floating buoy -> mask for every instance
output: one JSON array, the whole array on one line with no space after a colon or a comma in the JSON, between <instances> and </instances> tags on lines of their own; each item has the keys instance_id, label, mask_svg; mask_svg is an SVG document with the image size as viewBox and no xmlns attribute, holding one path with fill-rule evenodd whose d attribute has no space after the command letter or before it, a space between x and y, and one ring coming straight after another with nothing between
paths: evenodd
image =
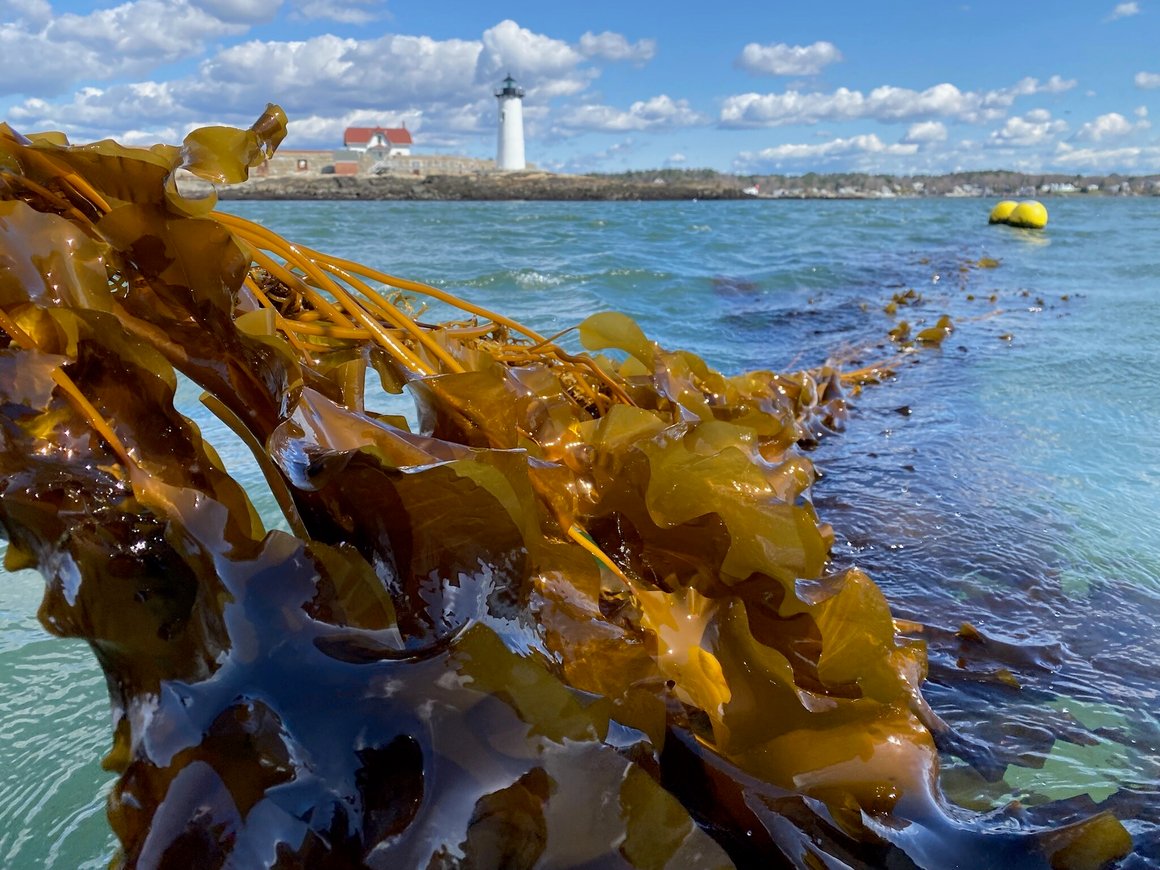
<instances>
[{"instance_id":1,"label":"floating buoy","mask_svg":"<svg viewBox=\"0 0 1160 870\"><path fill-rule=\"evenodd\" d=\"M1016 227L1040 229L1046 226L1048 219L1047 209L1039 201L1025 201L1018 204L1008 217L1006 222L1010 225Z\"/></svg>"},{"instance_id":2,"label":"floating buoy","mask_svg":"<svg viewBox=\"0 0 1160 870\"><path fill-rule=\"evenodd\" d=\"M1047 209L1038 201L1029 200L1017 203L1010 201L1001 201L992 209L989 219L989 224L1004 223L1014 227L1040 229L1046 226L1048 219Z\"/></svg>"},{"instance_id":3,"label":"floating buoy","mask_svg":"<svg viewBox=\"0 0 1160 870\"><path fill-rule=\"evenodd\" d=\"M1011 213L1017 208L1018 202L1005 200L1000 202L994 206L989 217L989 223L993 224L998 223L1006 223Z\"/></svg>"}]
</instances>

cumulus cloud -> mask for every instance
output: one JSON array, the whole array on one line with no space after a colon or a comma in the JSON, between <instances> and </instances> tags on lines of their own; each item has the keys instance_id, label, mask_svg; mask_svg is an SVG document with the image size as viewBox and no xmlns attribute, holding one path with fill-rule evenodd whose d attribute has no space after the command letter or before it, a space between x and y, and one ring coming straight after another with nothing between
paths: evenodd
<instances>
[{"instance_id":1,"label":"cumulus cloud","mask_svg":"<svg viewBox=\"0 0 1160 870\"><path fill-rule=\"evenodd\" d=\"M926 121L913 124L909 127L902 141L906 143L912 143L921 145L945 141L948 135L944 124L937 121Z\"/></svg>"},{"instance_id":2,"label":"cumulus cloud","mask_svg":"<svg viewBox=\"0 0 1160 870\"><path fill-rule=\"evenodd\" d=\"M1049 77L1046 81L1042 82L1032 77L1021 79L1016 86L1019 90L1019 95L1052 94L1062 93L1075 89L1078 80L1072 79L1064 79L1056 74Z\"/></svg>"},{"instance_id":3,"label":"cumulus cloud","mask_svg":"<svg viewBox=\"0 0 1160 870\"><path fill-rule=\"evenodd\" d=\"M1075 86L1075 82L1054 76L1042 83L1033 78L1022 79L1011 87L983 92L962 91L952 84L942 83L922 91L890 86L878 87L867 94L842 87L831 93L804 93L794 90L773 94L749 93L727 97L722 106L719 120L724 127L765 127L792 124L812 124L821 121L872 119L884 122L906 122L935 117L946 117L974 123L1000 119L1018 97L1041 93L1057 93Z\"/></svg>"},{"instance_id":4,"label":"cumulus cloud","mask_svg":"<svg viewBox=\"0 0 1160 870\"><path fill-rule=\"evenodd\" d=\"M1105 21L1110 21L1137 15L1140 11L1138 2L1124 2L1116 5Z\"/></svg>"},{"instance_id":5,"label":"cumulus cloud","mask_svg":"<svg viewBox=\"0 0 1160 870\"><path fill-rule=\"evenodd\" d=\"M587 131L612 132L636 131L679 128L705 123L706 119L691 108L686 100L674 100L667 95L663 94L644 101L636 101L625 111L602 105L584 105L571 110L557 121L557 130L573 132Z\"/></svg>"},{"instance_id":6,"label":"cumulus cloud","mask_svg":"<svg viewBox=\"0 0 1160 870\"><path fill-rule=\"evenodd\" d=\"M1022 117L1010 117L1001 128L992 132L987 140L990 145L1002 147L1027 147L1038 146L1065 132L1069 126L1063 120L1052 120L1049 111L1037 109L1027 113Z\"/></svg>"},{"instance_id":7,"label":"cumulus cloud","mask_svg":"<svg viewBox=\"0 0 1160 870\"><path fill-rule=\"evenodd\" d=\"M846 138L837 138L827 142L815 144L786 144L766 148L756 152L742 151L734 164L740 167L756 168L764 164L777 164L800 161L823 161L834 158L861 155L914 155L918 150L918 144L911 143L885 144L874 134L865 134Z\"/></svg>"},{"instance_id":8,"label":"cumulus cloud","mask_svg":"<svg viewBox=\"0 0 1160 870\"><path fill-rule=\"evenodd\" d=\"M84 132L120 131L130 124L146 131L171 122L249 124L270 99L280 103L295 120L324 114L338 120L361 110L389 117L428 108L436 115L456 115L465 95L482 90L475 82L481 42L392 35L372 40L343 39L329 34L298 42L249 42L226 48L202 63L193 77L168 83L144 82L81 89L68 100L54 104L39 98L28 99L9 110L10 117L24 129L58 128ZM478 117L494 108L494 101L484 89L475 104ZM308 142L341 141L329 135Z\"/></svg>"},{"instance_id":9,"label":"cumulus cloud","mask_svg":"<svg viewBox=\"0 0 1160 870\"><path fill-rule=\"evenodd\" d=\"M754 75L802 76L819 74L825 66L843 60L842 55L835 45L826 41L820 41L807 46L791 45L780 43L764 45L752 42L746 45L735 62L736 66Z\"/></svg>"},{"instance_id":10,"label":"cumulus cloud","mask_svg":"<svg viewBox=\"0 0 1160 870\"><path fill-rule=\"evenodd\" d=\"M1144 146L1122 147L1108 149L1092 148L1075 148L1061 141L1053 157L1054 163L1073 168L1087 168L1103 173L1112 168L1119 170L1133 170L1142 166L1151 167L1160 159L1160 146Z\"/></svg>"},{"instance_id":11,"label":"cumulus cloud","mask_svg":"<svg viewBox=\"0 0 1160 870\"><path fill-rule=\"evenodd\" d=\"M48 0L8 0L2 8L9 27L19 23L28 26L44 25L52 16L52 9Z\"/></svg>"},{"instance_id":12,"label":"cumulus cloud","mask_svg":"<svg viewBox=\"0 0 1160 870\"><path fill-rule=\"evenodd\" d=\"M38 98L32 98L9 110L10 119L23 129L66 129L74 141L103 137L105 131L123 126L126 120L138 126L138 132L145 137L152 131L164 132L183 126L197 117L167 83L141 82L104 89L95 87L81 88L67 104L53 104ZM212 118L203 116L200 123L210 123Z\"/></svg>"},{"instance_id":13,"label":"cumulus cloud","mask_svg":"<svg viewBox=\"0 0 1160 870\"><path fill-rule=\"evenodd\" d=\"M1076 134L1076 138L1082 141L1095 142L1124 137L1138 130L1150 128L1150 123L1146 118L1146 110L1144 116L1137 113L1138 121L1134 123L1118 113L1109 113L1099 116L1092 121L1085 123Z\"/></svg>"},{"instance_id":14,"label":"cumulus cloud","mask_svg":"<svg viewBox=\"0 0 1160 870\"><path fill-rule=\"evenodd\" d=\"M536 97L550 97L577 93L587 87L593 72L579 68L584 56L567 42L534 32L508 19L485 31L482 36L482 49L479 54L475 78L476 82L485 83L495 81L510 73L516 78L534 83L529 95Z\"/></svg>"},{"instance_id":15,"label":"cumulus cloud","mask_svg":"<svg viewBox=\"0 0 1160 870\"><path fill-rule=\"evenodd\" d=\"M681 152L675 152L666 159L665 164L668 166L680 166L686 164L688 160L687 156Z\"/></svg>"},{"instance_id":16,"label":"cumulus cloud","mask_svg":"<svg viewBox=\"0 0 1160 870\"><path fill-rule=\"evenodd\" d=\"M79 80L103 81L122 76L146 74L161 65L191 58L203 52L209 41L226 36L244 34L249 25L221 19L211 12L184 0L137 0L83 15L66 13L38 20L43 8L38 2L19 3L22 17L0 27L0 94L21 94L36 97L57 95Z\"/></svg>"},{"instance_id":17,"label":"cumulus cloud","mask_svg":"<svg viewBox=\"0 0 1160 870\"><path fill-rule=\"evenodd\" d=\"M1136 87L1143 89L1153 89L1160 88L1160 74L1151 72L1140 71L1135 74L1134 81Z\"/></svg>"},{"instance_id":18,"label":"cumulus cloud","mask_svg":"<svg viewBox=\"0 0 1160 870\"><path fill-rule=\"evenodd\" d=\"M272 98L293 114L326 105L336 112L364 108L402 108L422 102L458 100L472 88L481 51L480 42L461 40L437 41L429 37L389 34L373 40L347 39L328 34L301 42L249 42L228 48L201 64L198 75L184 89L191 104L209 109L245 111Z\"/></svg>"},{"instance_id":19,"label":"cumulus cloud","mask_svg":"<svg viewBox=\"0 0 1160 870\"><path fill-rule=\"evenodd\" d=\"M90 51L106 53L110 63L124 62L125 58L137 56L152 64L170 62L191 56L202 49L206 40L243 31L240 27L181 0L139 0L84 15L66 13L55 17L45 31L49 39L80 45Z\"/></svg>"},{"instance_id":20,"label":"cumulus cloud","mask_svg":"<svg viewBox=\"0 0 1160 870\"><path fill-rule=\"evenodd\" d=\"M138 141L163 141L205 122L248 126L270 99L281 104L290 116L294 148L338 143L346 125L407 122L410 128L421 132L426 147L459 147L494 128L496 105L491 90L509 71L528 89L524 115L529 137L554 129L567 135L584 130L662 130L706 122L686 101L662 95L633 103L626 111L597 105L565 109L565 123L556 125L552 100L581 94L599 72L593 60L644 58L651 49L646 39L634 43L608 32L580 39L580 47L525 29L509 19L485 31L476 39L439 39L390 33L365 40L325 34L298 41L249 40L218 50L200 63L195 73L172 81L102 84L99 79L65 99L51 100L52 92L12 86L25 100L9 108L8 118L25 130L66 129L76 142L133 131ZM180 2L190 15L205 16L225 0L200 0L197 8L182 0L141 0L134 8ZM44 79L34 51L19 65L0 53L0 69L12 62L8 84L25 68ZM257 16L272 8L274 0L242 0L234 5L238 16ZM83 52L72 52L57 65L63 85L75 71L67 66L70 58L83 65ZM92 43L112 38L112 28L104 25L88 36ZM242 33L249 27L213 18L214 27ZM159 43L153 55L164 53Z\"/></svg>"},{"instance_id":21,"label":"cumulus cloud","mask_svg":"<svg viewBox=\"0 0 1160 870\"><path fill-rule=\"evenodd\" d=\"M649 61L656 55L656 40L643 39L631 44L623 34L606 31L599 34L587 32L582 35L579 41L579 51L587 57L596 57L612 61L628 61L639 64Z\"/></svg>"}]
</instances>

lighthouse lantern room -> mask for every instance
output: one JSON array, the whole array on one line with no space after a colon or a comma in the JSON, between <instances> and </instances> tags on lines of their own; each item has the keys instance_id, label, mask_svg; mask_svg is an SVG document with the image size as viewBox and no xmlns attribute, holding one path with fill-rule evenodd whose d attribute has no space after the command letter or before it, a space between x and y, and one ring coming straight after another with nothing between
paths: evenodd
<instances>
[{"instance_id":1,"label":"lighthouse lantern room","mask_svg":"<svg viewBox=\"0 0 1160 870\"><path fill-rule=\"evenodd\" d=\"M498 133L497 168L501 170L522 170L526 168L524 142L522 106L524 90L516 85L515 81L510 74L504 79L502 88L495 92L499 105L499 126Z\"/></svg>"}]
</instances>

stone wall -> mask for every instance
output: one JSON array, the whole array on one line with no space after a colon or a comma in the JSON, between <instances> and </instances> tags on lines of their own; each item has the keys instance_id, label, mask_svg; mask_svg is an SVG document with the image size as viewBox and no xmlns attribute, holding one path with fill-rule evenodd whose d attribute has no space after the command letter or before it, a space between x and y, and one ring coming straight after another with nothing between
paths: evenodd
<instances>
[{"instance_id":1,"label":"stone wall","mask_svg":"<svg viewBox=\"0 0 1160 870\"><path fill-rule=\"evenodd\" d=\"M494 160L442 154L413 154L385 157L381 153L323 150L281 150L253 173L258 178L305 178L332 174L366 176L376 175L422 177L433 175L476 175L496 171Z\"/></svg>"}]
</instances>

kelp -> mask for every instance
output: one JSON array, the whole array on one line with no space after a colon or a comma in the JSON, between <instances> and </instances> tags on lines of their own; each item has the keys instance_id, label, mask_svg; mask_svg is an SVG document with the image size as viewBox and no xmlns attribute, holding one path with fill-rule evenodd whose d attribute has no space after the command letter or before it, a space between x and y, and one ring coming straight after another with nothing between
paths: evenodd
<instances>
[{"instance_id":1,"label":"kelp","mask_svg":"<svg viewBox=\"0 0 1160 870\"><path fill-rule=\"evenodd\" d=\"M235 183L285 136L285 115L272 105L251 129L203 128L180 146L69 145L61 134L26 137L0 126L0 526L9 542L6 567L37 567L47 582L39 618L53 634L87 639L107 677L115 727L105 766L119 774L107 804L122 866L499 867L958 866L1097 867L1131 848L1125 829L1106 812L1045 831L1012 808L985 819L965 816L940 798L935 740L947 732L923 701L924 647L897 634L886 599L864 572L827 569L832 533L807 499L815 471L802 449L843 424L848 386L882 379L887 368L722 375L693 353L662 349L623 314L599 313L578 326L585 354L440 290L309 249L180 192L181 173ZM174 408L178 372L205 390L204 403L249 445L292 532L270 531L196 425ZM421 427L377 410L368 377L388 392L411 392ZM399 292L453 306L459 319L425 324Z\"/></svg>"}]
</instances>

